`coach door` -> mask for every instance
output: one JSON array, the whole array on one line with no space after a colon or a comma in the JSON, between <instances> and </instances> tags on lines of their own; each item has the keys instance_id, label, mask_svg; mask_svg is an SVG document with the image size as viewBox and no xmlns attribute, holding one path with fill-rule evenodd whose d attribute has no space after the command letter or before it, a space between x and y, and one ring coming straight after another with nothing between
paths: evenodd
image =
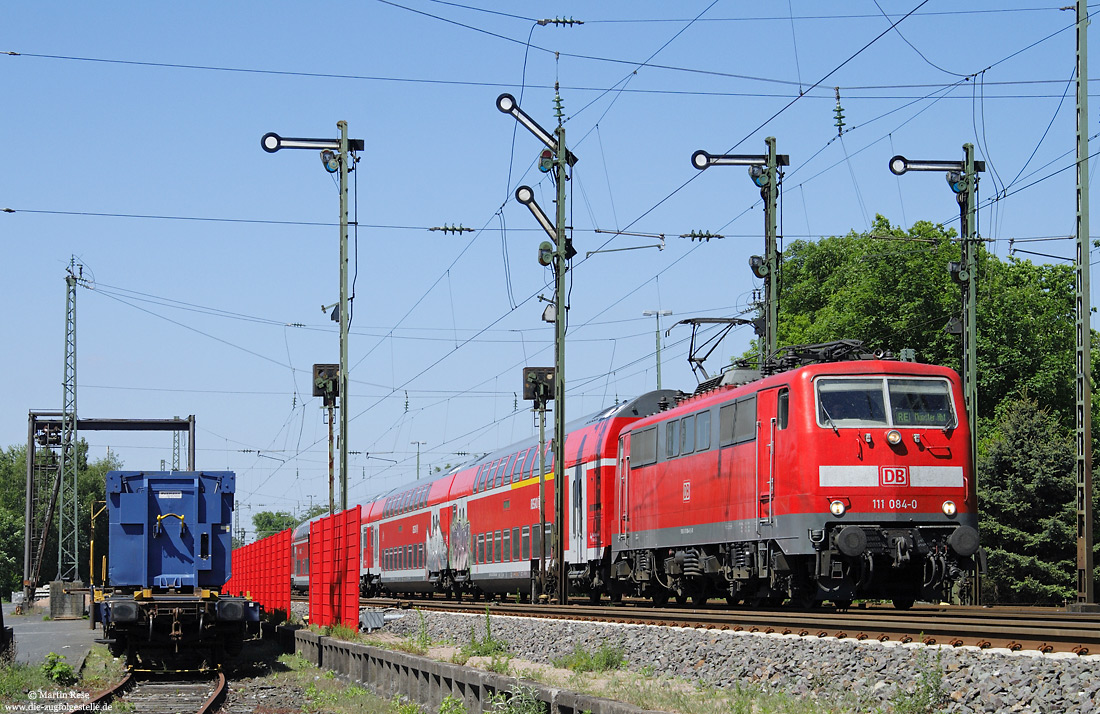
<instances>
[{"instance_id":1,"label":"coach door","mask_svg":"<svg viewBox=\"0 0 1100 714\"><path fill-rule=\"evenodd\" d=\"M757 417L756 421L757 431L757 481L758 520L761 526L771 526L774 522L774 514L773 507L775 495L776 471L776 435L777 429L776 410L778 389L770 389L757 392Z\"/></svg>"},{"instance_id":2,"label":"coach door","mask_svg":"<svg viewBox=\"0 0 1100 714\"><path fill-rule=\"evenodd\" d=\"M629 499L628 488L629 466L629 448L630 434L623 434L619 440L617 466L617 493L618 531L621 535L620 540L625 541L629 530Z\"/></svg>"}]
</instances>

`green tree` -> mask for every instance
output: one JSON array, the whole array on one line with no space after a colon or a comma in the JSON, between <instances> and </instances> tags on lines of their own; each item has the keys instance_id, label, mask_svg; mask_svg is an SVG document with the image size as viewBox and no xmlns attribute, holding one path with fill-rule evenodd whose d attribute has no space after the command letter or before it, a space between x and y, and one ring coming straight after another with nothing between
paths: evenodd
<instances>
[{"instance_id":1,"label":"green tree","mask_svg":"<svg viewBox=\"0 0 1100 714\"><path fill-rule=\"evenodd\" d=\"M978 462L981 538L988 555L988 573L983 582L983 600L993 603L1059 604L1076 593L1076 525L1074 468L1075 456L1073 442L1051 414L1026 396L1008 400L998 407L991 434L983 443Z\"/></svg>"},{"instance_id":2,"label":"green tree","mask_svg":"<svg viewBox=\"0 0 1100 714\"><path fill-rule=\"evenodd\" d=\"M0 592L6 595L22 587L25 523L26 447L20 444L0 451ZM89 515L95 501L103 501L105 497L105 476L108 471L121 468L122 464L115 456L89 462L87 441L79 440L77 444L77 474L78 506L77 525L78 547L77 555L78 577L86 582L89 575ZM41 577L44 582L56 578L57 548L57 513L47 535L46 553L43 562ZM96 522L95 535L97 562L107 551L107 520L102 516ZM96 562L97 573L101 565Z\"/></svg>"},{"instance_id":3,"label":"green tree","mask_svg":"<svg viewBox=\"0 0 1100 714\"><path fill-rule=\"evenodd\" d=\"M922 220L905 232L878 215L869 233L790 243L784 252L780 284L778 337L780 345L818 343L841 339L861 339L869 350L897 351L907 347L916 349L919 361L960 368L961 338L944 330L950 321L961 316L961 289L949 276L947 264L960 258L954 231ZM1068 428L1073 420L1074 284L1070 265L1038 265L1011 257L1005 262L981 248L979 252L978 345L979 418L991 419L1002 400L1028 393Z\"/></svg>"},{"instance_id":4,"label":"green tree","mask_svg":"<svg viewBox=\"0 0 1100 714\"><path fill-rule=\"evenodd\" d=\"M254 514L252 520L256 541L265 538L286 529L295 527L300 521L290 513L284 512L261 511Z\"/></svg>"},{"instance_id":5,"label":"green tree","mask_svg":"<svg viewBox=\"0 0 1100 714\"><path fill-rule=\"evenodd\" d=\"M318 516L323 515L328 513L328 506L323 504L318 503L313 505L297 518L295 525L297 525L308 521Z\"/></svg>"}]
</instances>

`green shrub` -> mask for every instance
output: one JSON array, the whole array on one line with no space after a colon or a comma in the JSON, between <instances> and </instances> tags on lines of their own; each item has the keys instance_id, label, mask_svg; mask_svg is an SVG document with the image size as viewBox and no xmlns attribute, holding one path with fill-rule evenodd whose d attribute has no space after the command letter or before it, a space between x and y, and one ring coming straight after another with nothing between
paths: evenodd
<instances>
[{"instance_id":1,"label":"green shrub","mask_svg":"<svg viewBox=\"0 0 1100 714\"><path fill-rule=\"evenodd\" d=\"M439 714L468 714L468 710L462 700L449 694L442 702L439 710Z\"/></svg>"},{"instance_id":2,"label":"green shrub","mask_svg":"<svg viewBox=\"0 0 1100 714\"><path fill-rule=\"evenodd\" d=\"M538 699L534 689L522 685L517 682L509 693L498 692L493 695L488 702L490 706L486 711L496 714L548 714L549 706Z\"/></svg>"},{"instance_id":3,"label":"green shrub","mask_svg":"<svg viewBox=\"0 0 1100 714\"><path fill-rule=\"evenodd\" d=\"M68 686L76 683L77 678L72 666L62 661L65 656L50 652L46 657L42 665L42 672L53 682L62 686Z\"/></svg>"}]
</instances>

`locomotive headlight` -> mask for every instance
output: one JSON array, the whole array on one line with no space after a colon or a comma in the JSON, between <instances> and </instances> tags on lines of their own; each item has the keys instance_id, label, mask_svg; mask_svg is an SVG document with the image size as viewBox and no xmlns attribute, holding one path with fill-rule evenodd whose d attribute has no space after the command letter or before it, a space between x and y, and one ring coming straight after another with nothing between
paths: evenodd
<instances>
[{"instance_id":1,"label":"locomotive headlight","mask_svg":"<svg viewBox=\"0 0 1100 714\"><path fill-rule=\"evenodd\" d=\"M886 438L887 442L891 445L897 445L902 442L902 437L901 433L897 430L890 430L886 432Z\"/></svg>"},{"instance_id":2,"label":"locomotive headlight","mask_svg":"<svg viewBox=\"0 0 1100 714\"><path fill-rule=\"evenodd\" d=\"M942 511L946 516L951 517L955 516L957 512L957 508L955 503L950 500L946 500L942 505Z\"/></svg>"},{"instance_id":3,"label":"locomotive headlight","mask_svg":"<svg viewBox=\"0 0 1100 714\"><path fill-rule=\"evenodd\" d=\"M830 511L833 515L838 517L844 515L847 509L845 503L840 500L832 500L829 505Z\"/></svg>"}]
</instances>

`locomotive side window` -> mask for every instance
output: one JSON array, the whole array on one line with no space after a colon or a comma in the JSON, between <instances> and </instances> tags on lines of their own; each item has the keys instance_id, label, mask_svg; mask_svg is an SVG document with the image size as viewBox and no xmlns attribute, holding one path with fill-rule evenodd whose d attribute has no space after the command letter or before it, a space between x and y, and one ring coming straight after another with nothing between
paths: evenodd
<instances>
[{"instance_id":1,"label":"locomotive side window","mask_svg":"<svg viewBox=\"0 0 1100 714\"><path fill-rule=\"evenodd\" d=\"M709 411L698 413L695 418L695 451L703 451L709 449L710 445L710 436L711 414Z\"/></svg>"},{"instance_id":2,"label":"locomotive side window","mask_svg":"<svg viewBox=\"0 0 1100 714\"><path fill-rule=\"evenodd\" d=\"M721 407L719 411L720 441L720 446L725 446L733 443L734 420L736 411L736 404L729 404Z\"/></svg>"},{"instance_id":3,"label":"locomotive side window","mask_svg":"<svg viewBox=\"0 0 1100 714\"><path fill-rule=\"evenodd\" d=\"M777 427L781 430L786 429L789 421L789 389L784 388L780 390L777 399Z\"/></svg>"},{"instance_id":4,"label":"locomotive side window","mask_svg":"<svg viewBox=\"0 0 1100 714\"><path fill-rule=\"evenodd\" d=\"M666 458L672 458L679 455L679 443L678 436L679 420L674 420L666 423L665 434L665 454Z\"/></svg>"},{"instance_id":5,"label":"locomotive side window","mask_svg":"<svg viewBox=\"0 0 1100 714\"><path fill-rule=\"evenodd\" d=\"M884 426L888 424L882 379L822 379L817 381L818 409L818 425L832 428L834 426Z\"/></svg>"},{"instance_id":6,"label":"locomotive side window","mask_svg":"<svg viewBox=\"0 0 1100 714\"><path fill-rule=\"evenodd\" d=\"M897 426L926 426L943 427L955 424L952 408L949 386L945 380L887 379L892 422Z\"/></svg>"},{"instance_id":7,"label":"locomotive side window","mask_svg":"<svg viewBox=\"0 0 1100 714\"><path fill-rule=\"evenodd\" d=\"M631 452L630 456L631 468L636 468L655 463L657 459L657 427L653 426L635 433L631 437L630 446Z\"/></svg>"},{"instance_id":8,"label":"locomotive side window","mask_svg":"<svg viewBox=\"0 0 1100 714\"><path fill-rule=\"evenodd\" d=\"M695 447L695 414L681 419L680 438L680 454L689 454L693 452Z\"/></svg>"},{"instance_id":9,"label":"locomotive side window","mask_svg":"<svg viewBox=\"0 0 1100 714\"><path fill-rule=\"evenodd\" d=\"M742 399L733 404L727 404L719 409L719 445L723 446L755 440L756 436L756 394Z\"/></svg>"}]
</instances>

